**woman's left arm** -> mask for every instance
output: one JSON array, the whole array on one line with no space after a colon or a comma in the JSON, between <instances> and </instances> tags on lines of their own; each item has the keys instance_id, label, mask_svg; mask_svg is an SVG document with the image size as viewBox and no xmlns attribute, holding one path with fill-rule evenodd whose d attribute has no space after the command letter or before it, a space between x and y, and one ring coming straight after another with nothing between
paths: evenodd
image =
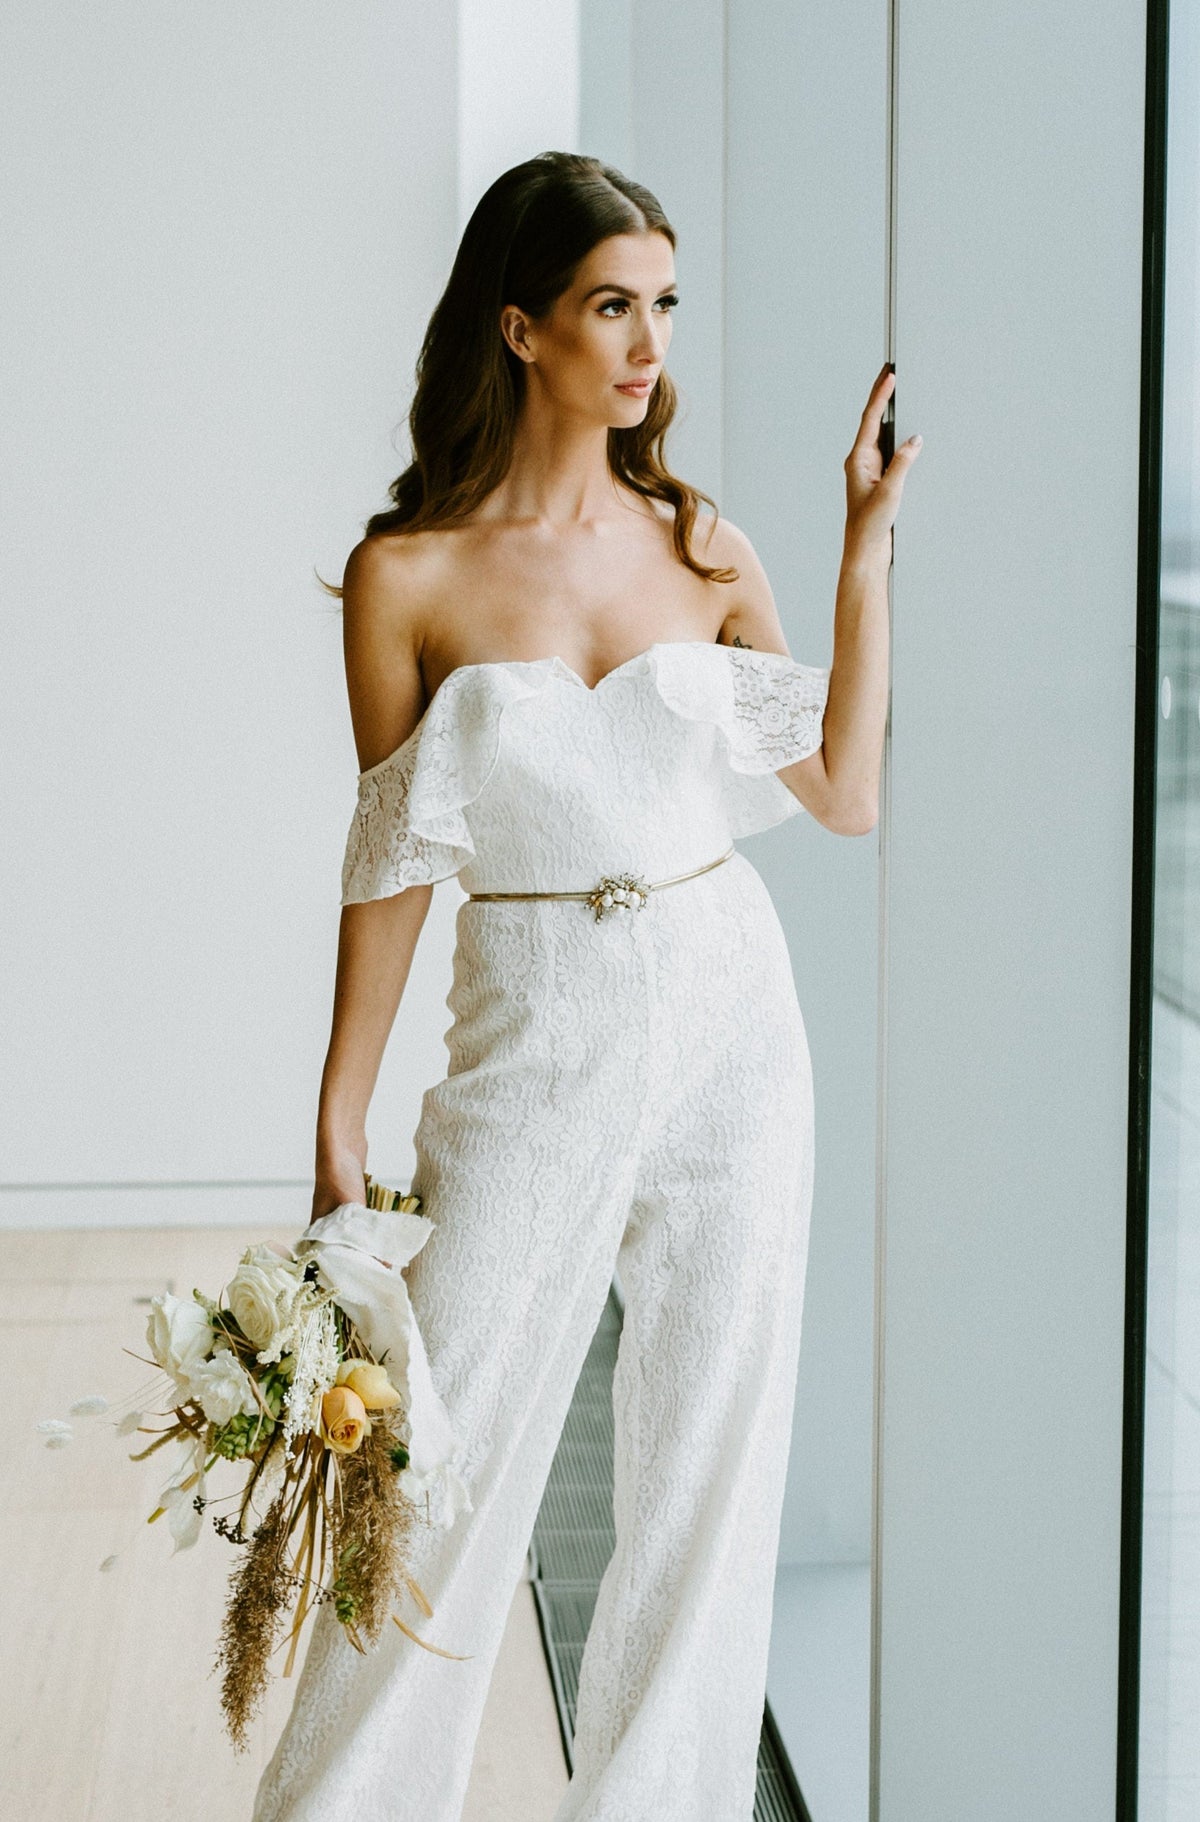
<instances>
[{"instance_id":1,"label":"woman's left arm","mask_svg":"<svg viewBox=\"0 0 1200 1822\"><path fill-rule=\"evenodd\" d=\"M778 774L812 815L832 832L853 835L869 833L878 823L880 779L888 697L888 612L887 581L892 555L892 533L906 477L920 450L921 438L911 436L894 453L885 471L879 441L883 414L896 382L891 366L886 364L873 386L852 449L845 462L847 505L843 550L836 594L832 658L820 749L808 757L780 769ZM768 650L787 650L782 629L766 577L748 547L735 556L746 589L722 630L722 638Z\"/></svg>"},{"instance_id":2,"label":"woman's left arm","mask_svg":"<svg viewBox=\"0 0 1200 1822\"><path fill-rule=\"evenodd\" d=\"M886 405L895 385L895 374L886 363L871 391L852 450L845 461L847 509L842 558L836 596L833 653L823 727L823 753L828 797L838 807L846 833L867 833L878 824L879 791L888 697L888 574L892 560L893 530L906 477L920 450L921 438L912 436L896 450L884 471L879 434Z\"/></svg>"}]
</instances>

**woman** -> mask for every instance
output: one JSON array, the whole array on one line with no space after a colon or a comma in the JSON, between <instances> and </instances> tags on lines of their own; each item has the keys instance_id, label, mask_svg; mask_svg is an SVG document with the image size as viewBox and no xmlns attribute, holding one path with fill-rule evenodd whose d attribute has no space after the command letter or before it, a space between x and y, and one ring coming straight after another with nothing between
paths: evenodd
<instances>
[{"instance_id":1,"label":"woman","mask_svg":"<svg viewBox=\"0 0 1200 1822\"><path fill-rule=\"evenodd\" d=\"M345 860L333 1029L320 1097L313 1219L364 1197L366 1111L436 880L460 874L447 1076L423 1096L412 1185L434 1229L406 1275L435 1380L461 1440L471 1508L419 1540L412 1564L457 1662L426 1652L394 1628L364 1657L322 1606L288 1723L258 1791L256 1822L457 1822L493 1664L574 1384L617 1267L626 1303L616 1373L615 1550L604 1576L580 1673L573 1777L555 1822L750 1822L801 1320L814 1161L810 1057L782 929L765 885L730 841L806 809L835 833L864 834L875 826L887 692L886 582L894 521L915 438L882 471L877 441L893 372L877 378L846 467L848 514L830 670L791 660L766 578L747 539L664 467L661 443L676 401L663 364L673 328L675 233L648 191L593 159L548 152L501 175L476 207L424 342L410 421L415 458L348 561L343 592L347 678L361 777Z\"/></svg>"}]
</instances>

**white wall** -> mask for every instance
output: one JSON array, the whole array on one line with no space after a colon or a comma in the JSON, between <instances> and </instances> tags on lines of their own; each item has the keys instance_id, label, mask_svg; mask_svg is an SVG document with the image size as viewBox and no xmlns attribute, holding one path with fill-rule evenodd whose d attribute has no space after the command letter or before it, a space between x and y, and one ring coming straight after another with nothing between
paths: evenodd
<instances>
[{"instance_id":1,"label":"white wall","mask_svg":"<svg viewBox=\"0 0 1200 1822\"><path fill-rule=\"evenodd\" d=\"M307 1218L316 1097L330 1011L342 847L353 806L356 763L342 676L340 617L312 572L339 580L345 556L408 457L404 426L418 341L454 255L464 176L475 186L574 127L573 35L567 24L518 94L479 82L479 7L465 4L461 44L455 10L399 0L294 1L215 11L164 0L93 7L63 0L52 8L8 7L0 21L0 127L9 277L0 292L0 334L16 368L2 416L8 640L0 796L9 882L1 960L6 1033L0 1219L9 1223ZM407 1177L421 1088L444 1071L452 921L461 888L439 887L371 1114L372 1163L381 1176ZM464 102L459 68L476 73Z\"/></svg>"},{"instance_id":2,"label":"white wall","mask_svg":"<svg viewBox=\"0 0 1200 1822\"><path fill-rule=\"evenodd\" d=\"M886 15L880 0L817 0L799 9L787 0L729 0L726 232L725 501L729 514L749 531L772 580L792 652L812 662L828 665L845 518L845 461L871 384L884 358ZM781 1544L782 1563L866 1563L870 1552L878 836L839 839L804 817L747 848L771 889L786 927L813 1060L817 1112L816 1179L796 1416Z\"/></svg>"},{"instance_id":3,"label":"white wall","mask_svg":"<svg viewBox=\"0 0 1200 1822\"><path fill-rule=\"evenodd\" d=\"M887 916L885 1231L877 1635L880 1822L1088 1822L1114 1814L1122 1407L1139 421L1144 12L1117 0L1065 9L1009 0L965 14L941 0L906 0L900 14L896 256L897 435L926 438L897 533Z\"/></svg>"},{"instance_id":4,"label":"white wall","mask_svg":"<svg viewBox=\"0 0 1200 1822\"><path fill-rule=\"evenodd\" d=\"M578 150L580 25L578 0L523 0L518 13L494 0L457 0L459 154L457 208L459 229L463 228L481 194L504 169L545 150Z\"/></svg>"}]
</instances>

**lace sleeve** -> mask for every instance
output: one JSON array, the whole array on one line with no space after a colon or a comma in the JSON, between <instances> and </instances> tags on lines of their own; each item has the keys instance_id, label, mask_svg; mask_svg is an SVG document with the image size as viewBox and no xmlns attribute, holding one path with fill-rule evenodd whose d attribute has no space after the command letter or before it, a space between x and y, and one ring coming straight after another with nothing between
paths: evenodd
<instances>
[{"instance_id":1,"label":"lace sleeve","mask_svg":"<svg viewBox=\"0 0 1200 1822\"><path fill-rule=\"evenodd\" d=\"M733 837L755 834L800 813L805 807L778 774L779 770L816 752L823 743L823 724L830 669L803 663L785 655L738 646L694 644L659 647L654 661L658 688L668 707L683 719L711 725L719 735L721 759L721 789Z\"/></svg>"},{"instance_id":2,"label":"lace sleeve","mask_svg":"<svg viewBox=\"0 0 1200 1822\"><path fill-rule=\"evenodd\" d=\"M435 693L416 729L393 754L358 776L358 797L346 845L342 874L342 905L394 895L413 884L433 884L457 874L476 854L467 813L485 787L498 759L504 722L512 707L544 689L551 675L545 665L512 666L468 665L453 671Z\"/></svg>"},{"instance_id":3,"label":"lace sleeve","mask_svg":"<svg viewBox=\"0 0 1200 1822\"><path fill-rule=\"evenodd\" d=\"M732 649L732 717L729 732L731 765L745 774L777 770L817 752L823 742L823 721L830 675L829 669L805 664L777 654L736 647Z\"/></svg>"},{"instance_id":4,"label":"lace sleeve","mask_svg":"<svg viewBox=\"0 0 1200 1822\"><path fill-rule=\"evenodd\" d=\"M465 820L460 813L447 816L436 837L415 828L410 814L419 743L412 740L376 767L359 774L357 802L347 840L342 871L342 905L391 896L412 885L436 883L457 873L473 852Z\"/></svg>"}]
</instances>

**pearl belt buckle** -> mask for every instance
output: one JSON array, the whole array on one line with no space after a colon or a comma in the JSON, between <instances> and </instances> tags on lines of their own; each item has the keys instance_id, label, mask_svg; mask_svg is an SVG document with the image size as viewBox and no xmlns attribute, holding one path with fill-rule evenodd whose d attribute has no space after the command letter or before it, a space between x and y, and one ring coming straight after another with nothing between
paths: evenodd
<instances>
[{"instance_id":1,"label":"pearl belt buckle","mask_svg":"<svg viewBox=\"0 0 1200 1822\"><path fill-rule=\"evenodd\" d=\"M651 889L644 877L628 873L612 876L604 876L587 896L586 901L593 910L597 921L612 912L624 909L644 909Z\"/></svg>"},{"instance_id":2,"label":"pearl belt buckle","mask_svg":"<svg viewBox=\"0 0 1200 1822\"><path fill-rule=\"evenodd\" d=\"M667 879L648 883L643 876L627 873L603 877L592 891L472 892L467 895L471 901L508 901L542 899L583 901L591 907L597 921L616 909L644 909L650 892L694 878L721 864L734 854L735 848L731 844L722 855L696 869Z\"/></svg>"}]
</instances>

